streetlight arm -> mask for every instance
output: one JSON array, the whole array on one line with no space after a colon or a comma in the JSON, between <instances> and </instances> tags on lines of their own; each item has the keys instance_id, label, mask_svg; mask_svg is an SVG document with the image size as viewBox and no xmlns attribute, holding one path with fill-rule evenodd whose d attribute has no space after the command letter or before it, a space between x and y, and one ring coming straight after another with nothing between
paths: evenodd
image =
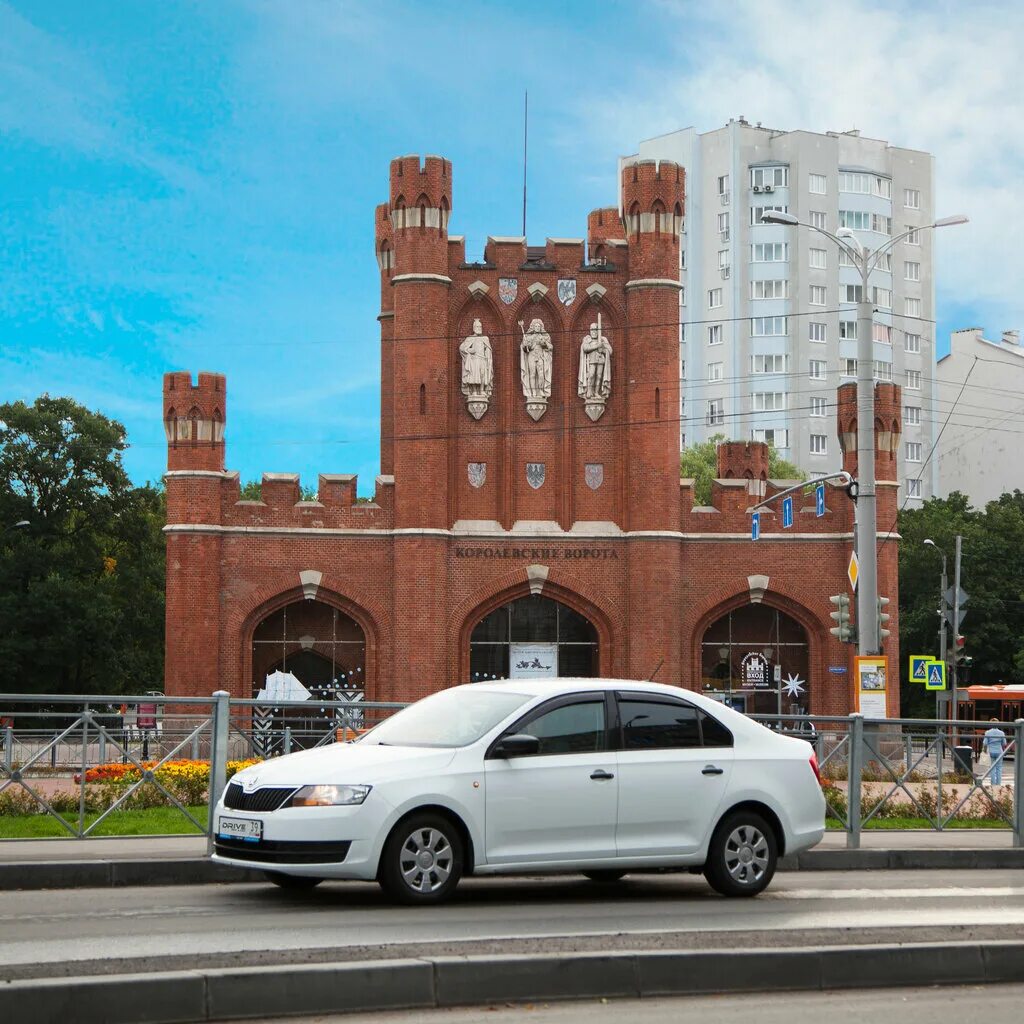
<instances>
[{"instance_id":1,"label":"streetlight arm","mask_svg":"<svg viewBox=\"0 0 1024 1024\"><path fill-rule=\"evenodd\" d=\"M939 227L950 226L967 222L967 217L957 217L945 218L928 225L908 229L873 252L869 273L877 268L879 257L884 254L890 252L896 244L919 231L935 229Z\"/></svg>"},{"instance_id":2,"label":"streetlight arm","mask_svg":"<svg viewBox=\"0 0 1024 1024\"><path fill-rule=\"evenodd\" d=\"M856 266L861 267L862 255L843 239L827 230L808 223L798 222L801 225L824 235L837 244L842 250L846 252Z\"/></svg>"}]
</instances>

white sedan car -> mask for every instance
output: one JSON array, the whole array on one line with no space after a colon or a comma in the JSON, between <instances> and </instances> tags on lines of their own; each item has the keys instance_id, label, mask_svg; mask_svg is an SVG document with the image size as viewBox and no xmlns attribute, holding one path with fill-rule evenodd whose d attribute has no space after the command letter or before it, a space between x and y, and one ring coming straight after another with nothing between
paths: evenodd
<instances>
[{"instance_id":1,"label":"white sedan car","mask_svg":"<svg viewBox=\"0 0 1024 1024\"><path fill-rule=\"evenodd\" d=\"M407 903L436 903L450 896L464 874L579 872L598 882L614 882L628 872L686 869L702 873L722 895L749 896L761 892L773 878L779 856L812 848L823 836L825 807L813 752L807 742L775 734L746 717L699 694L666 685L625 680L559 679L464 685L440 691L398 712L356 741L284 756L243 770L232 779L214 811L215 861L243 868L262 867L272 882L287 888L310 888L326 878L377 880L391 896Z\"/></svg>"}]
</instances>

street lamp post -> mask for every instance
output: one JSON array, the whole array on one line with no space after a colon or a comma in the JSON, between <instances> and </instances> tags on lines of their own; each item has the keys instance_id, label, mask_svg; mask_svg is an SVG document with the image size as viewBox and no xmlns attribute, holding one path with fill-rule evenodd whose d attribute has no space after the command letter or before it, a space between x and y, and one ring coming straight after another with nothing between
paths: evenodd
<instances>
[{"instance_id":1,"label":"street lamp post","mask_svg":"<svg viewBox=\"0 0 1024 1024\"><path fill-rule=\"evenodd\" d=\"M862 245L851 230L845 228L834 234L782 211L765 211L762 216L763 223L805 227L828 237L843 251L860 274L862 283L857 309L857 331L858 373L857 378L858 486L855 543L859 564L857 605L858 654L863 655L879 654L881 647L879 635L877 569L877 513L874 445L873 304L870 297L869 275L877 268L880 258L901 241L917 231L967 222L967 218L961 215L940 219L929 225L906 231L872 252Z\"/></svg>"},{"instance_id":2,"label":"street lamp post","mask_svg":"<svg viewBox=\"0 0 1024 1024\"><path fill-rule=\"evenodd\" d=\"M940 620L939 634L940 660L945 665L947 658L947 626L943 607L948 586L946 553L930 538L924 540L923 545L931 547L938 552L942 560L942 565L940 587L940 599L938 613ZM938 720L944 717L941 713L945 695L944 691L936 691L936 716Z\"/></svg>"}]
</instances>

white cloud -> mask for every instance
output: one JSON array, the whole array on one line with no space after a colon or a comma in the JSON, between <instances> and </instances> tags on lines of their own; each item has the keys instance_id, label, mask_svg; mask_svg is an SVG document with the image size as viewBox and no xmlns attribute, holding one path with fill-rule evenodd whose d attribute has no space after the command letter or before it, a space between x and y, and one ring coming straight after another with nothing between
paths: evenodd
<instances>
[{"instance_id":1,"label":"white cloud","mask_svg":"<svg viewBox=\"0 0 1024 1024\"><path fill-rule=\"evenodd\" d=\"M1019 239L1024 235L1024 194L1018 181L1024 158L1024 91L1020 86L1020 48L1024 33L1024 7L1013 4L881 4L860 0L826 5L812 0L742 0L709 8L685 2L653 3L648 12L661 21L659 39L677 39L673 64L649 66L611 102L596 106L591 97L582 115L594 131L624 139L644 138L689 125L706 132L741 114L774 128L819 131L857 129L895 145L929 151L936 157L936 215L965 212L972 224L943 232L937 242L939 302L969 307L991 320L990 333L1024 320L1020 291Z\"/></svg>"}]
</instances>

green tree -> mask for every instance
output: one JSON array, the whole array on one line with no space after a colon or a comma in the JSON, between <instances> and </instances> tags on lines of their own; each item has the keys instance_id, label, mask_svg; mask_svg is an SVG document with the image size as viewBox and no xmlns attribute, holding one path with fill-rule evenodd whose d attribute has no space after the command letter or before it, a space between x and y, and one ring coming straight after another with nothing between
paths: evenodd
<instances>
[{"instance_id":1,"label":"green tree","mask_svg":"<svg viewBox=\"0 0 1024 1024\"><path fill-rule=\"evenodd\" d=\"M961 587L970 595L961 632L966 638L965 650L973 659L969 681L984 683L1024 683L1024 493L1017 491L1007 493L980 510L971 507L968 497L956 491L946 499L931 499L918 508L901 511L899 518L900 552L899 562L900 594L901 703L905 715L934 715L934 694L908 680L908 655L928 653L938 657L941 559L932 547L923 545L928 538L948 557L948 586L953 587L955 536L962 535ZM952 651L953 631L949 630L949 644Z\"/></svg>"},{"instance_id":2,"label":"green tree","mask_svg":"<svg viewBox=\"0 0 1024 1024\"><path fill-rule=\"evenodd\" d=\"M9 692L139 692L162 687L163 667L165 502L161 487L133 487L121 462L127 439L122 425L69 399L43 395L31 405L21 402L0 404L0 658ZM30 524L24 528L11 528L24 519Z\"/></svg>"},{"instance_id":3,"label":"green tree","mask_svg":"<svg viewBox=\"0 0 1024 1024\"><path fill-rule=\"evenodd\" d=\"M262 485L260 480L250 480L240 487L240 500L247 501L258 501L262 500ZM300 499L304 501L315 501L318 497L318 493L316 489L304 486L300 488Z\"/></svg>"},{"instance_id":4,"label":"green tree","mask_svg":"<svg viewBox=\"0 0 1024 1024\"><path fill-rule=\"evenodd\" d=\"M694 503L700 505L708 505L711 500L712 483L717 473L717 449L719 444L728 439L724 434L716 434L706 441L685 447L681 452L680 467L681 478L694 478ZM783 459L773 446L769 446L769 475L772 479L801 480L806 479L806 474L793 464Z\"/></svg>"}]
</instances>

